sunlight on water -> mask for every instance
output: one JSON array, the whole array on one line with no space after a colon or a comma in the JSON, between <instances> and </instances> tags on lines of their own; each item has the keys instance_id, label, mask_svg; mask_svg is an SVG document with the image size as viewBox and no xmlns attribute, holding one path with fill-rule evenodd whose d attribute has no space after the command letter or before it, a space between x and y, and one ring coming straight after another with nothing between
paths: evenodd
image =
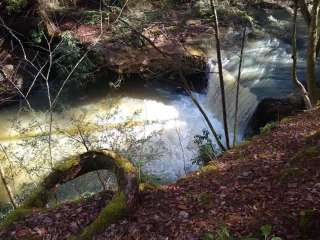
<instances>
[{"instance_id":1,"label":"sunlight on water","mask_svg":"<svg viewBox=\"0 0 320 240\"><path fill-rule=\"evenodd\" d=\"M124 97L119 100L116 106L110 107L107 103L111 99L106 97L99 100L68 109L54 114L52 136L52 155L55 162L60 161L71 155L86 152L85 146L70 141L72 137L79 137L76 128L78 123L84 125L83 131L90 135L91 142L99 138L99 143L94 147L105 148L113 148L115 144L124 145L121 147L133 147L125 140L131 134L138 140L151 137L149 141L141 145L133 159L140 164L140 160L144 161L143 168L145 172L161 177L165 181L172 181L197 168L191 161L197 154L198 149L193 141L195 135L201 134L203 129L207 128L203 118L188 96L182 95L171 95L168 91L165 95L171 98L163 97L163 91L159 91L158 100ZM39 168L38 172L40 176L44 173L49 171L48 158L48 116L41 112L33 113L22 113L17 116L14 110L5 115L1 115L0 122L7 126L6 130L1 133L1 143L6 146L9 154L15 164L21 163L28 167L21 172L27 172ZM131 133L121 133L116 126L127 122L130 118ZM17 190L25 183L38 180L38 175L30 179L25 177L15 182ZM208 111L209 116L213 121L219 133L222 133L220 123L214 120L214 115ZM206 99L205 95L197 94L197 98L204 105Z\"/></svg>"}]
</instances>

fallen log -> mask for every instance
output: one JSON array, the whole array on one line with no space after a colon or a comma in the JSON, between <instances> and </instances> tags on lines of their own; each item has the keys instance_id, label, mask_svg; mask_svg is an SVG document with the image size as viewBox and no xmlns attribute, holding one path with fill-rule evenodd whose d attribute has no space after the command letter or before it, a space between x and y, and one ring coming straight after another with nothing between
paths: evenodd
<instances>
[{"instance_id":1,"label":"fallen log","mask_svg":"<svg viewBox=\"0 0 320 240\"><path fill-rule=\"evenodd\" d=\"M54 168L54 170L42 181L37 190L33 192L27 200L16 210L11 213L0 227L0 230L9 227L17 218L21 219L24 215L20 212L28 214L34 209L46 207L50 198L51 192L59 185L63 184L88 173L99 170L108 170L113 172L116 176L118 184L118 191L110 202L108 202L95 221L85 229L81 235L76 237L72 237L69 239L91 239L92 235L98 233L112 223L130 212L137 206L139 191L139 187L136 168L133 165L129 160L114 152L109 150L100 150L96 151L92 151L76 156L71 157L62 162Z\"/></svg>"}]
</instances>

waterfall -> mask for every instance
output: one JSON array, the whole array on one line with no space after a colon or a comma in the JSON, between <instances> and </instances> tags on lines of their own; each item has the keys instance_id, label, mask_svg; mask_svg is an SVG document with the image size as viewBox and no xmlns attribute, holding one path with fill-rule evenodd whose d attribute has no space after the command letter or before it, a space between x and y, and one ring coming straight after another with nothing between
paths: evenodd
<instances>
[{"instance_id":1,"label":"waterfall","mask_svg":"<svg viewBox=\"0 0 320 240\"><path fill-rule=\"evenodd\" d=\"M267 38L262 40L249 40L246 44L241 75L239 97L239 124L239 140L243 135L246 127L258 104L263 98L272 97L283 97L292 91L291 76L291 62L290 49L288 45L282 43L278 40L273 38ZM240 60L237 54L227 53L231 56L223 60L223 67L225 86L225 90L227 109L229 132L233 132L236 95L236 88L239 62ZM219 79L217 66L214 56L209 61L209 67L207 103L208 108L212 111L219 120L222 121L222 109L220 89Z\"/></svg>"}]
</instances>

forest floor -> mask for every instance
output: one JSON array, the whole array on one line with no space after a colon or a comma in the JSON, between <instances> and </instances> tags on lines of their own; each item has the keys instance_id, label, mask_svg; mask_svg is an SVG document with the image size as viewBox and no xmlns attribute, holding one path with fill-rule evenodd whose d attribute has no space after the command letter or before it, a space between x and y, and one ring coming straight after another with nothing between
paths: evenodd
<instances>
[{"instance_id":1,"label":"forest floor","mask_svg":"<svg viewBox=\"0 0 320 240\"><path fill-rule=\"evenodd\" d=\"M275 126L271 125L263 134L253 137L251 141L238 146L224 154L215 162L173 184L142 191L139 206L130 216L112 225L93 239L158 239L215 239L213 238L201 238L207 233L214 233L225 225L234 236L246 236L257 233L260 227L267 224L273 226L274 234L285 239L320 239L320 108L283 120ZM65 239L68 235L80 232L82 228L95 218L101 206L101 196L82 203L68 203L54 209L43 212L37 211L15 222L4 231L0 232L0 239L24 239L30 235L44 239Z\"/></svg>"}]
</instances>

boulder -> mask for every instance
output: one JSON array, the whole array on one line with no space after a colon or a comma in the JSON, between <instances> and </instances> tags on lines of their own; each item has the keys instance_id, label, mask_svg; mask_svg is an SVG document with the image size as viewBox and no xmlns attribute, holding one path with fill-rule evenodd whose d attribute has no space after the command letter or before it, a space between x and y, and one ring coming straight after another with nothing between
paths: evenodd
<instances>
[{"instance_id":1,"label":"boulder","mask_svg":"<svg viewBox=\"0 0 320 240\"><path fill-rule=\"evenodd\" d=\"M255 134L259 133L260 129L270 122L276 122L286 117L294 115L304 110L305 106L302 96L291 94L283 98L266 98L261 101L258 105L246 128L245 134L246 138Z\"/></svg>"}]
</instances>

